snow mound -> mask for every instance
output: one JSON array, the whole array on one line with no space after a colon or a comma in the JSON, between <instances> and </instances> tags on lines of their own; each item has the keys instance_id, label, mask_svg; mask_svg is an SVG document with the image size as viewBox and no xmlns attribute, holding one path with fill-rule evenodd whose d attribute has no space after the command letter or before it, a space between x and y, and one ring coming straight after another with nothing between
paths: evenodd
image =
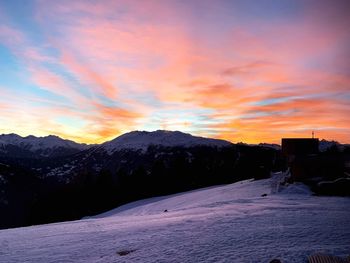
<instances>
[{"instance_id":1,"label":"snow mound","mask_svg":"<svg viewBox=\"0 0 350 263\"><path fill-rule=\"evenodd\" d=\"M153 132L141 131L135 131L124 134L118 137L111 141L105 143L100 146L110 154L118 150L124 149L145 150L151 145L160 145L166 147L172 147L177 146L190 147L200 145L222 147L231 145L231 143L227 141L215 139L193 136L189 134L176 131L172 131L158 130Z\"/></svg>"},{"instance_id":2,"label":"snow mound","mask_svg":"<svg viewBox=\"0 0 350 263\"><path fill-rule=\"evenodd\" d=\"M297 195L312 195L313 193L310 189L309 187L302 183L296 183L290 184L281 188L280 189L280 194Z\"/></svg>"}]
</instances>

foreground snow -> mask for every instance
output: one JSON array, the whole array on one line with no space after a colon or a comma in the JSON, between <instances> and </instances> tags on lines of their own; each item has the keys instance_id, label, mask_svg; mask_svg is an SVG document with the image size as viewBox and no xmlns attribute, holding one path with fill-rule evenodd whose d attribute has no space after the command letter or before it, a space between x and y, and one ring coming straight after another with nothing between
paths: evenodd
<instances>
[{"instance_id":1,"label":"foreground snow","mask_svg":"<svg viewBox=\"0 0 350 263\"><path fill-rule=\"evenodd\" d=\"M342 256L350 255L350 199L335 197L314 197L304 185L293 185L276 194L271 194L271 179L258 181L246 181L224 186L213 187L165 197L154 198L131 203L95 217L77 221L5 230L0 231L0 262L268 262L274 258L279 258L286 262L306 262L306 256L316 252L322 252ZM121 251L133 251L123 257L117 254ZM264 198L261 194L268 194Z\"/></svg>"}]
</instances>

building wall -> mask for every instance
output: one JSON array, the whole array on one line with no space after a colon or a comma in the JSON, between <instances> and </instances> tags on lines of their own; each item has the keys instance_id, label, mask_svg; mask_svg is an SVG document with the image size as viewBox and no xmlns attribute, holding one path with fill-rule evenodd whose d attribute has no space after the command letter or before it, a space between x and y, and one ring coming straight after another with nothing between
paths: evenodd
<instances>
[{"instance_id":1,"label":"building wall","mask_svg":"<svg viewBox=\"0 0 350 263\"><path fill-rule=\"evenodd\" d=\"M319 139L309 138L283 138L282 141L282 153L287 156L296 155L301 155L316 154L320 151L318 149L319 143Z\"/></svg>"}]
</instances>

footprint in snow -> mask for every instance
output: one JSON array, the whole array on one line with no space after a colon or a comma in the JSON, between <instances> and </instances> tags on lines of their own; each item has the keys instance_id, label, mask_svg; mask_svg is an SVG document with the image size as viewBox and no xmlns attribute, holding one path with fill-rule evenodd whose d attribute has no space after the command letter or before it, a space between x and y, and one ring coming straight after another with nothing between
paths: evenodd
<instances>
[{"instance_id":1,"label":"footprint in snow","mask_svg":"<svg viewBox=\"0 0 350 263\"><path fill-rule=\"evenodd\" d=\"M137 250L133 249L131 250L123 250L117 251L117 254L120 256L124 256L129 254Z\"/></svg>"}]
</instances>

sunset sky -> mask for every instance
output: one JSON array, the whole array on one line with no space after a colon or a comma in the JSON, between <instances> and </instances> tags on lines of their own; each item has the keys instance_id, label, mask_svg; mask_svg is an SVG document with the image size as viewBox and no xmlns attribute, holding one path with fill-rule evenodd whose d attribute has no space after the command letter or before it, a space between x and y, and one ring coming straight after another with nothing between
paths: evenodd
<instances>
[{"instance_id":1,"label":"sunset sky","mask_svg":"<svg viewBox=\"0 0 350 263\"><path fill-rule=\"evenodd\" d=\"M280 137L309 137L313 129L317 137L350 143L350 1L287 0L225 1L214 0L100 1L39 1L2 0L0 6L0 132L42 136L52 134L80 142L97 143L105 141L132 130L178 130L196 135L227 139L233 142L280 142Z\"/></svg>"}]
</instances>

